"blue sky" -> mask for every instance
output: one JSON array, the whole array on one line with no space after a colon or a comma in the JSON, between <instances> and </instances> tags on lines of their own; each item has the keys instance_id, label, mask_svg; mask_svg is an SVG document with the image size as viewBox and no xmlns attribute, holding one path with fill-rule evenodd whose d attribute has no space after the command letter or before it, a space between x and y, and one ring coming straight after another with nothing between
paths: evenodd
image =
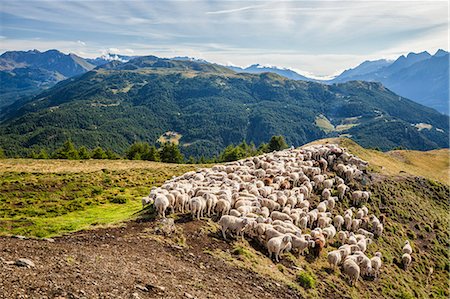
<instances>
[{"instance_id":1,"label":"blue sky","mask_svg":"<svg viewBox=\"0 0 450 299\"><path fill-rule=\"evenodd\" d=\"M53 0L46 1L36 0L0 0L0 51L36 49L43 50L55 48L67 53L72 52L85 57L95 57L107 52L134 55L155 55L163 57L190 56L224 64L246 66L255 63L291 68L306 74L318 76L334 75L367 59L394 58L411 51L417 52L426 50L433 54L439 47L448 51L449 1L331 1L197 1L147 1L139 0L129 1Z\"/></svg>"}]
</instances>

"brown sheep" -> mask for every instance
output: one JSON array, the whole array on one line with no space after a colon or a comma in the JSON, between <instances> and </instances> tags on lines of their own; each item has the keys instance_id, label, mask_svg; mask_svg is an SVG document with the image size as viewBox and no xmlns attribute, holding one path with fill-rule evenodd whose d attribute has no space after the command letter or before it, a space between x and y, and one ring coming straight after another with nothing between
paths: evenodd
<instances>
[{"instance_id":1,"label":"brown sheep","mask_svg":"<svg viewBox=\"0 0 450 299\"><path fill-rule=\"evenodd\" d=\"M321 239L319 238L315 238L314 241L314 246L315 247L311 248L312 255L316 258L317 258L321 255L320 254L325 246L325 242Z\"/></svg>"},{"instance_id":2,"label":"brown sheep","mask_svg":"<svg viewBox=\"0 0 450 299\"><path fill-rule=\"evenodd\" d=\"M280 190L290 189L291 188L291 184L288 180L284 180L280 185Z\"/></svg>"},{"instance_id":3,"label":"brown sheep","mask_svg":"<svg viewBox=\"0 0 450 299\"><path fill-rule=\"evenodd\" d=\"M273 182L273 180L274 176L272 175L270 175L270 176L263 179L263 182L265 186L270 186Z\"/></svg>"}]
</instances>

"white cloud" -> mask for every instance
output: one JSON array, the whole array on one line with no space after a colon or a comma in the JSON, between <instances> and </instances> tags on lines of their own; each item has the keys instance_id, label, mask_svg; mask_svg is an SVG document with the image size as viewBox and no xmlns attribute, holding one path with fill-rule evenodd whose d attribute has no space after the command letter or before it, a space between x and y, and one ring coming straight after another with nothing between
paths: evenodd
<instances>
[{"instance_id":1,"label":"white cloud","mask_svg":"<svg viewBox=\"0 0 450 299\"><path fill-rule=\"evenodd\" d=\"M412 51L428 50L432 52L440 48L448 49L448 1L362 1L215 1L154 1L150 4L145 0L122 1L83 1L25 0L21 1L3 0L0 11L11 16L2 25L2 35L9 37L3 38L0 46L2 50L42 48L57 48L67 52L85 53L91 57L106 52L129 55L193 56L223 63L232 62L239 65L248 65L254 63L268 64L298 69L317 75L329 75L353 66L366 59L391 58Z\"/></svg>"}]
</instances>

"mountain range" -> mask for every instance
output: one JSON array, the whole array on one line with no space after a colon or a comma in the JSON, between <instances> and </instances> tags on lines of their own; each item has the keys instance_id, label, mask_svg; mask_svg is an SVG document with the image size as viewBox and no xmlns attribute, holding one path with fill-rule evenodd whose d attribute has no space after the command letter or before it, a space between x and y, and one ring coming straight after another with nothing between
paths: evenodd
<instances>
[{"instance_id":1,"label":"mountain range","mask_svg":"<svg viewBox=\"0 0 450 299\"><path fill-rule=\"evenodd\" d=\"M435 55L431 55L427 52L417 53L410 53L406 56L401 56L393 62L384 60L370 61L365 62L353 69L348 70L327 83L346 82L352 80L359 80L380 82L388 88L403 97L408 98L426 106L433 108L442 113L449 114L449 53L443 50L438 50Z\"/></svg>"},{"instance_id":2,"label":"mountain range","mask_svg":"<svg viewBox=\"0 0 450 299\"><path fill-rule=\"evenodd\" d=\"M88 61L74 54L65 54L55 50L49 50L45 52L41 52L37 50L31 50L29 51L11 51L3 53L0 57L0 109L9 105L25 97L39 93L41 91L54 85L58 82L77 75L85 73L90 70L96 67Z\"/></svg>"},{"instance_id":3,"label":"mountain range","mask_svg":"<svg viewBox=\"0 0 450 299\"><path fill-rule=\"evenodd\" d=\"M313 79L286 68L279 68L275 66L264 66L255 64L245 68L234 66L225 66L238 73L245 73L260 74L266 72L275 73L289 79L318 82L329 84L346 82L354 80L380 82L388 88L401 96L412 100L445 114L449 114L449 53L443 50L439 50L432 56L428 52L416 53L410 53L406 56L402 55L397 59L392 61L383 59L372 61L366 61L355 67L347 70L331 80L322 80ZM2 113L1 108L6 106L24 97L36 94L62 80L81 74L112 61L126 62L138 57L107 53L94 59L85 59L74 54L64 54L56 50L41 52L32 49L31 51L12 51L6 52L0 56L0 86L1 92L0 97L0 117ZM201 63L212 64L204 60L188 57L175 57L171 60L184 61L191 61Z\"/></svg>"},{"instance_id":4,"label":"mountain range","mask_svg":"<svg viewBox=\"0 0 450 299\"><path fill-rule=\"evenodd\" d=\"M273 73L250 74L236 72L220 65L187 59L176 60L147 56L132 59L126 62L111 61L83 74L64 80L34 96L18 101L4 109L3 120L0 126L0 143L9 155L20 154L38 148L54 149L70 138L77 146L84 145L92 148L98 145L122 153L132 142L139 141L155 143L166 135L177 136L185 156L214 156L227 145L245 140L257 145L268 140L273 135L284 135L290 145L297 146L318 138L338 136L350 137L365 146L378 148L385 150L400 147L422 150L449 146L449 117L398 95L376 82L353 81L342 83L326 84L308 81L292 80Z\"/></svg>"}]
</instances>

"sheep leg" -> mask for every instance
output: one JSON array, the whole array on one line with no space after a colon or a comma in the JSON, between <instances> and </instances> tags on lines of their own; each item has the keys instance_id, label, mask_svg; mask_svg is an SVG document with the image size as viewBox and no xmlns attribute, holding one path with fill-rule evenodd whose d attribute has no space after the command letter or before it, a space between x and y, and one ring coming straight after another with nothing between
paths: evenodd
<instances>
[{"instance_id":1,"label":"sheep leg","mask_svg":"<svg viewBox=\"0 0 450 299\"><path fill-rule=\"evenodd\" d=\"M228 240L226 238L225 229L222 228L222 233L224 240Z\"/></svg>"}]
</instances>

